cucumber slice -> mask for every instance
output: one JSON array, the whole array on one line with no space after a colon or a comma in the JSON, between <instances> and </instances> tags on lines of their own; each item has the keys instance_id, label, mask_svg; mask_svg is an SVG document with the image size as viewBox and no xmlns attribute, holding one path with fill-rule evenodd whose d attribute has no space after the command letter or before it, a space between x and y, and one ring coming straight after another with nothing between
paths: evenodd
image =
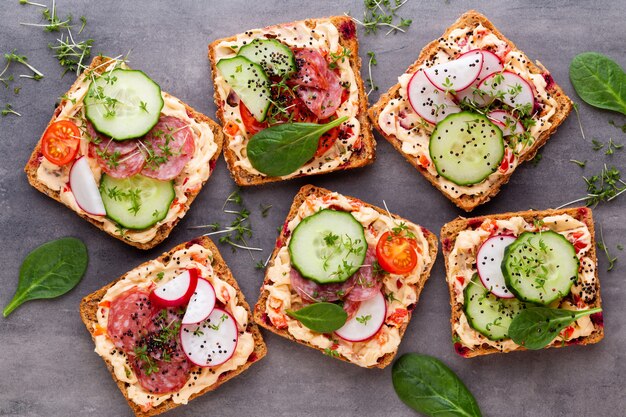
<instances>
[{"instance_id":1,"label":"cucumber slice","mask_svg":"<svg viewBox=\"0 0 626 417\"><path fill-rule=\"evenodd\" d=\"M242 56L234 56L236 57L221 60L217 63L217 67L227 84L234 90L257 121L261 122L265 120L267 112L271 102L270 82L262 67L259 65Z\"/></svg>"},{"instance_id":2,"label":"cucumber slice","mask_svg":"<svg viewBox=\"0 0 626 417\"><path fill-rule=\"evenodd\" d=\"M160 87L142 71L123 69L116 69L99 76L92 81L84 100L85 112L87 118L99 132L116 140L126 140L140 137L146 134L158 122L161 111L164 105Z\"/></svg>"},{"instance_id":3,"label":"cucumber slice","mask_svg":"<svg viewBox=\"0 0 626 417\"><path fill-rule=\"evenodd\" d=\"M289 251L292 265L299 271L302 276L321 284L344 282L360 268L364 261L367 249L363 226L348 212L325 209L303 219L294 230L289 245Z\"/></svg>"},{"instance_id":4,"label":"cucumber slice","mask_svg":"<svg viewBox=\"0 0 626 417\"><path fill-rule=\"evenodd\" d=\"M502 270L507 287L521 300L547 305L568 295L574 282L578 280L579 261L574 247L564 236L553 231L543 231L541 232L524 232L510 245L505 250L504 257L502 263Z\"/></svg>"},{"instance_id":5,"label":"cucumber slice","mask_svg":"<svg viewBox=\"0 0 626 417\"><path fill-rule=\"evenodd\" d=\"M250 43L243 46L238 52L238 56L242 56L262 66L268 76L288 76L296 71L296 63L294 55L289 47L274 39L255 39Z\"/></svg>"},{"instance_id":6,"label":"cucumber slice","mask_svg":"<svg viewBox=\"0 0 626 417\"><path fill-rule=\"evenodd\" d=\"M480 183L497 170L504 156L504 143L501 130L484 115L471 112L461 112L448 116L437 124L430 138L429 151L435 167L439 175L459 185L470 185Z\"/></svg>"},{"instance_id":7,"label":"cucumber slice","mask_svg":"<svg viewBox=\"0 0 626 417\"><path fill-rule=\"evenodd\" d=\"M172 181L161 181L140 175L136 175L121 179L117 179L103 174L100 185L100 192L108 217L116 222L121 226L130 229L146 229L166 217L175 194Z\"/></svg>"},{"instance_id":8,"label":"cucumber slice","mask_svg":"<svg viewBox=\"0 0 626 417\"><path fill-rule=\"evenodd\" d=\"M464 290L464 311L470 326L477 331L489 339L495 341L508 338L508 330L511 322L519 313L519 312L527 307L526 303L515 299L501 299L490 293L482 284L476 274Z\"/></svg>"}]
</instances>

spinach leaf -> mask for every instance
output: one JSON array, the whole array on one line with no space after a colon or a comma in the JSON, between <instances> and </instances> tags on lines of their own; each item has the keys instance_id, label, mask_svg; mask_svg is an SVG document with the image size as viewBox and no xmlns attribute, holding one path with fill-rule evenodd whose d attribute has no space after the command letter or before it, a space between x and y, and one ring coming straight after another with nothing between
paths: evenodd
<instances>
[{"instance_id":1,"label":"spinach leaf","mask_svg":"<svg viewBox=\"0 0 626 417\"><path fill-rule=\"evenodd\" d=\"M308 328L316 332L323 333L330 333L342 327L347 320L347 313L339 306L335 304L326 302L321 302L310 305L296 311L286 310L287 315L299 321Z\"/></svg>"},{"instance_id":2,"label":"spinach leaf","mask_svg":"<svg viewBox=\"0 0 626 417\"><path fill-rule=\"evenodd\" d=\"M599 53L591 52L586 52L578 55L572 60L569 70L570 79L577 93L586 103L599 108L620 112L626 115L626 74L618 64L606 56Z\"/></svg>"},{"instance_id":3,"label":"spinach leaf","mask_svg":"<svg viewBox=\"0 0 626 417\"><path fill-rule=\"evenodd\" d=\"M533 307L521 311L518 316L514 318L509 327L509 335L514 342L531 350L542 349L554 340L562 330L581 317L603 311L599 308L581 311L575 311L560 309L553 309L545 307Z\"/></svg>"},{"instance_id":4,"label":"spinach leaf","mask_svg":"<svg viewBox=\"0 0 626 417\"><path fill-rule=\"evenodd\" d=\"M40 246L27 255L22 264L20 270L18 287L12 300L3 311L3 316L6 317L21 304L29 300L47 298L53 298L64 294L76 286L86 271L88 260L87 249L83 242L75 238L64 238L46 243Z\"/></svg>"},{"instance_id":5,"label":"spinach leaf","mask_svg":"<svg viewBox=\"0 0 626 417\"><path fill-rule=\"evenodd\" d=\"M346 121L349 117L345 116L325 124L303 123L286 123L273 126L263 130L252 136L247 146L247 155L253 167L264 174L271 176L281 176L291 174L302 166L314 156L318 146L319 138L328 131Z\"/></svg>"},{"instance_id":6,"label":"spinach leaf","mask_svg":"<svg viewBox=\"0 0 626 417\"><path fill-rule=\"evenodd\" d=\"M392 381L397 395L404 403L416 411L428 416L447 417L459 416L464 417L482 417L481 412L474 397L459 378L442 362L431 356L410 353L402 356L394 363L392 370Z\"/></svg>"}]
</instances>

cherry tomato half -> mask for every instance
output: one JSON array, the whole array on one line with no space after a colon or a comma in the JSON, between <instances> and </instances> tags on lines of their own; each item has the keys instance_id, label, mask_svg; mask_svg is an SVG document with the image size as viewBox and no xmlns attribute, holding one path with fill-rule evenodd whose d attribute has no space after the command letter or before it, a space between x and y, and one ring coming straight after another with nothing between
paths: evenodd
<instances>
[{"instance_id":1,"label":"cherry tomato half","mask_svg":"<svg viewBox=\"0 0 626 417\"><path fill-rule=\"evenodd\" d=\"M68 120L61 120L53 123L48 127L43 136L41 147L42 147L42 152L45 158L54 164L61 166L66 164L73 160L76 155L80 143L81 133L78 127L72 122Z\"/></svg>"},{"instance_id":2,"label":"cherry tomato half","mask_svg":"<svg viewBox=\"0 0 626 417\"><path fill-rule=\"evenodd\" d=\"M378 241L376 249L377 257L379 264L385 271L396 274L406 274L412 271L417 264L417 253L414 247L411 243L411 239L396 235L391 232L384 232L381 236Z\"/></svg>"}]
</instances>

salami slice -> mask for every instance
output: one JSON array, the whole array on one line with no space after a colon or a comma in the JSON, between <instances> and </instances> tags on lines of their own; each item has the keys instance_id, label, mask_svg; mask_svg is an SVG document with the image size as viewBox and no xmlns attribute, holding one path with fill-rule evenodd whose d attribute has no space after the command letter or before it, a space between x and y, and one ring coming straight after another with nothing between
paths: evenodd
<instances>
[{"instance_id":1,"label":"salami slice","mask_svg":"<svg viewBox=\"0 0 626 417\"><path fill-rule=\"evenodd\" d=\"M90 147L90 155L93 155L104 172L115 178L125 178L139 173L144 165L145 161L144 155L139 148L138 140L115 141L110 138L97 133L90 123L86 121L86 128L87 132L91 138Z\"/></svg>"},{"instance_id":2,"label":"salami slice","mask_svg":"<svg viewBox=\"0 0 626 417\"><path fill-rule=\"evenodd\" d=\"M321 285L311 280L305 278L293 267L290 272L291 285L301 297L304 301L311 302L321 302L326 301L331 302L341 299L352 290L356 282L356 273L346 281L342 283L328 284Z\"/></svg>"},{"instance_id":3,"label":"salami slice","mask_svg":"<svg viewBox=\"0 0 626 417\"><path fill-rule=\"evenodd\" d=\"M379 293L382 286L382 276L373 274L373 264L377 258L375 248L369 248L366 254L363 266L354 274L356 284L346 297L347 300L354 301L364 301L373 298Z\"/></svg>"},{"instance_id":4,"label":"salami slice","mask_svg":"<svg viewBox=\"0 0 626 417\"><path fill-rule=\"evenodd\" d=\"M356 314L358 311L361 304L361 301L354 301L347 299L346 299L343 304L343 308L346 313L347 313L348 317L347 316L347 321L351 320Z\"/></svg>"},{"instance_id":5,"label":"salami slice","mask_svg":"<svg viewBox=\"0 0 626 417\"><path fill-rule=\"evenodd\" d=\"M107 333L117 348L122 349L127 352L132 352L138 341L142 339L148 332L146 328L150 323L155 311L148 297L149 293L136 288L133 288L121 294L112 301L108 316Z\"/></svg>"},{"instance_id":6,"label":"salami slice","mask_svg":"<svg viewBox=\"0 0 626 417\"><path fill-rule=\"evenodd\" d=\"M330 69L327 61L318 51L310 49L296 49L294 53L298 67L298 73L289 82L298 86L295 91L310 111L316 115L319 119L326 119L335 114L341 103L343 89L340 83L339 77Z\"/></svg>"},{"instance_id":7,"label":"salami slice","mask_svg":"<svg viewBox=\"0 0 626 417\"><path fill-rule=\"evenodd\" d=\"M184 386L189 378L191 369L191 365L188 360L177 362L173 361L169 362L161 360L146 362L137 357L131 358L131 364L141 386L146 390L152 393L159 394L178 391Z\"/></svg>"},{"instance_id":8,"label":"salami slice","mask_svg":"<svg viewBox=\"0 0 626 417\"><path fill-rule=\"evenodd\" d=\"M179 331L184 313L184 310L179 308L169 308L167 309L155 310L147 328L148 335L138 344L141 346L146 345L146 353L156 360L164 360L170 362L177 362L186 361L187 357L182 350L180 342Z\"/></svg>"},{"instance_id":9,"label":"salami slice","mask_svg":"<svg viewBox=\"0 0 626 417\"><path fill-rule=\"evenodd\" d=\"M178 118L170 116L162 116L158 122L151 131L147 133L145 137L140 140L146 154L146 163L141 172L143 175L160 180L171 180L177 177L190 159L192 158L195 151L195 144L193 134L188 125Z\"/></svg>"}]
</instances>

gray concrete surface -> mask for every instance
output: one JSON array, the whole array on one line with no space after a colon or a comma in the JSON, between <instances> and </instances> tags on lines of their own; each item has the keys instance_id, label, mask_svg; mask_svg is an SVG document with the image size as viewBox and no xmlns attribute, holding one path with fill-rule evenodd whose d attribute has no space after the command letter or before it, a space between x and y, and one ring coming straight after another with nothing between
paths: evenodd
<instances>
[{"instance_id":1,"label":"gray concrete surface","mask_svg":"<svg viewBox=\"0 0 626 417\"><path fill-rule=\"evenodd\" d=\"M231 219L219 209L234 187L223 160L187 215L163 245L144 253L113 239L89 225L62 206L29 187L22 169L49 118L55 103L73 81L71 73L61 78L61 69L46 46L56 35L17 23L39 21L39 8L19 5L17 0L3 0L0 9L0 53L16 48L47 76L39 82L20 80L21 94L0 88L0 103L10 102L24 116L0 118L0 305L7 305L17 284L19 265L28 252L45 241L69 235L81 238L88 246L91 259L86 277L71 293L54 300L29 302L0 322L0 416L131 416L130 410L97 354L77 312L80 299L138 264L199 233L188 226L217 221L226 223ZM596 346L490 356L467 360L455 355L450 340L448 298L442 258L438 259L399 351L435 354L455 370L473 392L486 416L626 416L625 376L626 254L615 249L618 243L626 244L626 195L595 210L596 220L603 226L606 244L620 257L613 271L608 274L606 257L600 256L600 274L605 311L606 338ZM350 12L362 16L362 1L293 2L289 1L101 1L57 0L59 14L85 15L89 22L82 35L95 38L94 51L114 56L130 51L131 66L145 70L166 90L214 118L215 110L206 45L212 40L262 25ZM483 12L532 59L540 60L569 95L579 102L568 79L568 63L577 53L593 49L611 56L624 67L626 63L624 28L626 1L425 1L409 0L399 13L414 20L406 35L360 35L362 58L370 50L377 52L378 66L373 68L374 77L382 92L391 86L427 42L440 35L461 13L473 7ZM189 416L410 416L415 414L395 397L389 370L367 370L327 358L317 352L266 333L269 355L240 377L168 415ZM380 137L377 162L364 169L243 190L244 202L252 212L254 235L250 242L266 249L256 260L264 260L274 243L276 227L281 224L297 189L309 182L380 204L384 198L391 210L436 231L461 212L423 179ZM475 211L475 215L557 206L585 193L582 175L593 175L606 163L625 169L626 149L610 157L595 151L582 139L573 113L542 151L543 158L536 168L528 164L519 169L495 200ZM220 247L250 304L256 301L262 276L247 253ZM587 136L624 143L626 135L608 124L609 119L624 124L625 117L581 104L581 117ZM267 218L260 217L260 203L273 204ZM567 161L572 158L589 160L585 170Z\"/></svg>"}]
</instances>

